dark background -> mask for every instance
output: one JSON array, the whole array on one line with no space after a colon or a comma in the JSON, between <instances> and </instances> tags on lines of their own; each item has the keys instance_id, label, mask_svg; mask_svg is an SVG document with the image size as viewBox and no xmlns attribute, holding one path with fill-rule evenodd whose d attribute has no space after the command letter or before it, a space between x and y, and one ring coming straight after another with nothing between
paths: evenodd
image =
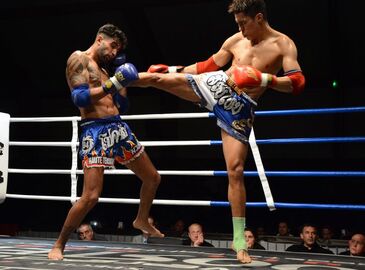
<instances>
[{"instance_id":1,"label":"dark background","mask_svg":"<svg viewBox=\"0 0 365 270\"><path fill-rule=\"evenodd\" d=\"M67 116L79 115L78 109L72 104L64 74L67 57L76 49L85 50L93 43L97 29L104 24L110 22L119 25L128 36L127 59L143 71L151 64L159 63L188 65L205 59L218 50L224 41L238 30L233 17L227 12L228 0L101 1L97 0L21 1L3 2L0 11L0 50L3 70L0 103L0 110L14 117ZM268 90L259 102L258 110L325 108L364 106L364 91L363 82L365 46L363 23L364 1L353 0L267 0L269 25L293 38L298 48L298 58L307 80L306 90L301 96L292 96ZM347 144L317 144L261 145L260 150L266 170L364 170L364 143ZM262 117L256 117L255 131L257 139L303 137L364 136L363 113L337 115ZM364 178L269 177L275 201L282 202L364 204ZM248 208L248 225L254 226L265 225L267 230L273 232L279 220L286 219L293 228L307 221L353 230L365 229L365 215L362 211L283 209L271 212L267 209ZM70 206L69 202L50 202L7 199L0 207L0 223L16 223L23 229L59 231ZM128 121L140 140L197 140L220 139L220 134L213 118L190 120L170 120ZM154 147L146 150L159 170L225 170L221 147ZM157 195L158 199L226 200L227 181L225 177L164 176ZM167 227L180 217L188 223L195 221L201 222L207 231L227 233L231 232L230 209L224 208L173 206L153 206L152 214L162 227ZM19 147L11 146L9 168L38 168L71 169L71 153L69 148L45 147ZM204 111L194 105L158 90L130 88L128 92L131 104L127 114L190 112ZM70 196L70 175L25 175L9 174L8 193ZM13 123L11 127L10 141L71 141L71 123ZM118 221L124 221L128 230L137 210L137 205L113 204L98 204L87 218L101 220L104 231L114 231ZM106 176L103 197L137 198L140 185L135 176ZM258 177L245 178L249 201L265 201ZM256 170L250 152L246 170ZM337 80L338 88L332 88L332 80Z\"/></svg>"}]
</instances>

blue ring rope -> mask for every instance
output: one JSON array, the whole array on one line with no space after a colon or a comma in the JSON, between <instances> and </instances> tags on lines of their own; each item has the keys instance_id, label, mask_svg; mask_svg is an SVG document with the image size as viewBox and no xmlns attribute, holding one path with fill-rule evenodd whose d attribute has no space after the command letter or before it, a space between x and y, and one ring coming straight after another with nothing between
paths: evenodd
<instances>
[{"instance_id":1,"label":"blue ring rope","mask_svg":"<svg viewBox=\"0 0 365 270\"><path fill-rule=\"evenodd\" d=\"M286 110L280 110L260 111L256 111L255 114L257 116L267 116L294 115L304 115L323 114L344 113L352 113L365 112L365 107L350 107L346 108L334 108L312 109L308 109ZM209 113L209 117L215 117L214 113Z\"/></svg>"},{"instance_id":2,"label":"blue ring rope","mask_svg":"<svg viewBox=\"0 0 365 270\"><path fill-rule=\"evenodd\" d=\"M321 138L292 138L270 139L258 139L256 140L257 144L284 144L305 143L344 143L365 142L365 137L323 137ZM220 140L211 140L209 145L222 145L222 141Z\"/></svg>"},{"instance_id":3,"label":"blue ring rope","mask_svg":"<svg viewBox=\"0 0 365 270\"><path fill-rule=\"evenodd\" d=\"M277 208L306 209L325 209L346 210L359 210L364 211L365 209L365 205L342 204L329 204L297 203L287 203L275 202L275 207ZM230 205L229 202L225 201L211 201L209 206L216 207L227 207ZM264 202L247 202L247 206L249 207L262 208L266 208L268 203Z\"/></svg>"}]
</instances>

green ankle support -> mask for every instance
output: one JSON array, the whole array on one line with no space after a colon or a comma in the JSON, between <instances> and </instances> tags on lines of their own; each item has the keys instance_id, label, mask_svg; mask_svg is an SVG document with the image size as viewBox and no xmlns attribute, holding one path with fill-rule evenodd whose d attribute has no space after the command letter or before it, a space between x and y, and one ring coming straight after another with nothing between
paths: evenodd
<instances>
[{"instance_id":1,"label":"green ankle support","mask_svg":"<svg viewBox=\"0 0 365 270\"><path fill-rule=\"evenodd\" d=\"M233 246L235 251L237 252L241 250L246 250L247 252L247 245L244 234L245 224L245 218L243 217L232 217L233 227Z\"/></svg>"}]
</instances>

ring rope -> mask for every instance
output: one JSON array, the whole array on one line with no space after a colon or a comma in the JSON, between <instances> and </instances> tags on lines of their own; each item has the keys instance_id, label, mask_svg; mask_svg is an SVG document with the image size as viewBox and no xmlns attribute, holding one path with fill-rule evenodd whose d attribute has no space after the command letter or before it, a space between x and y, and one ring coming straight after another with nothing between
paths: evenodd
<instances>
[{"instance_id":1,"label":"ring rope","mask_svg":"<svg viewBox=\"0 0 365 270\"><path fill-rule=\"evenodd\" d=\"M358 137L328 137L306 138L290 138L268 139L256 139L257 144L281 144L304 143L344 143L365 142L365 137ZM140 141L142 145L150 147L151 146L201 146L218 145L222 145L222 140L192 140L190 141ZM44 146L67 147L72 147L73 142L40 142L18 141L10 141L9 144L11 146ZM80 145L76 141L76 146Z\"/></svg>"},{"instance_id":2,"label":"ring rope","mask_svg":"<svg viewBox=\"0 0 365 270\"><path fill-rule=\"evenodd\" d=\"M254 113L258 116L267 116L290 115L305 115L322 114L345 113L352 113L365 112L365 107L349 107L347 108L335 108L313 109L286 110L257 111ZM212 113L203 112L205 113L178 113L156 114L129 115L123 115L121 118L124 120L141 120L164 119L178 119L201 118L215 118L215 115ZM71 117L48 117L18 118L10 118L10 122L59 122L72 121L75 119L79 121L82 119L78 116L73 116Z\"/></svg>"},{"instance_id":3,"label":"ring rope","mask_svg":"<svg viewBox=\"0 0 365 270\"><path fill-rule=\"evenodd\" d=\"M292 208L327 209L350 210L365 210L365 205L343 204L319 204L297 203L289 203L275 202L275 208ZM153 202L154 205L166 205L189 206L200 206L223 207L228 207L230 204L226 201L220 201L178 200L170 200L154 199ZM20 199L29 199L59 201L70 201L70 197L64 196L53 196L35 195L13 194L7 194L7 198ZM139 199L121 198L99 198L99 203L114 203L135 204L139 204L140 200ZM263 202L247 202L247 207L267 207L267 204Z\"/></svg>"},{"instance_id":4,"label":"ring rope","mask_svg":"<svg viewBox=\"0 0 365 270\"><path fill-rule=\"evenodd\" d=\"M266 175L273 177L365 177L365 171L266 171ZM158 170L160 175L187 176L228 176L227 171L203 170L190 171L184 170ZM8 171L10 173L25 174L70 174L71 170L63 169L23 169L9 168ZM127 170L117 169L115 170L105 170L104 174L113 175L134 175L133 171ZM246 171L242 174L247 177L257 177L259 172L255 171ZM83 170L76 170L76 174L83 174Z\"/></svg>"},{"instance_id":5,"label":"ring rope","mask_svg":"<svg viewBox=\"0 0 365 270\"><path fill-rule=\"evenodd\" d=\"M354 107L350 108L339 108L317 109L266 111L259 111L255 113L259 116L274 115L295 115L345 113L364 112L365 107ZM284 143L311 143L315 142L319 143L328 142L363 142L365 137L340 137L334 138L328 137L326 138L302 138L280 139L257 140L257 144ZM270 171L265 173L269 176L341 176L361 177L365 176L365 172L357 171L342 172L324 171ZM138 115L122 116L122 120L170 119L203 118L215 118L214 113L172 113L170 114L160 114ZM75 116L70 117L51 117L29 118L10 118L10 122L60 122L69 121L76 122L81 120L81 117ZM159 146L186 145L187 142L193 145L217 145L223 142L217 141L207 140L209 141L179 141L145 142L145 146ZM227 176L227 171L158 171L162 175L187 175L210 176ZM70 170L43 170L31 169L27 170L21 169L9 169L8 173L43 173L70 174L71 172L75 174L83 174L82 170L75 170L75 167ZM71 143L67 142L10 142L9 145L14 145L39 144L36 146L67 146L76 147L77 142L73 140ZM303 208L307 207L314 208L322 206L314 204L276 203L274 207L285 208ZM191 201L192 205L228 206L229 202L201 201ZM358 209L365 210L365 206L353 205L332 205L322 205L327 209L335 208L348 209ZM139 199L100 198L100 202L111 200L111 202L139 203ZM104 172L107 174L133 174L130 170L114 170ZM7 194L6 197L21 198L34 198L40 196L34 195L27 195ZM171 205L175 200L153 200L157 203ZM248 206L262 207L267 205L267 203L247 203ZM255 171L248 171L243 173L246 176L257 176L260 174ZM189 205L188 201L176 201L177 205ZM47 200L55 197L54 196L41 196ZM59 197L65 200L69 201L71 197ZM71 148L74 154L75 148Z\"/></svg>"}]
</instances>

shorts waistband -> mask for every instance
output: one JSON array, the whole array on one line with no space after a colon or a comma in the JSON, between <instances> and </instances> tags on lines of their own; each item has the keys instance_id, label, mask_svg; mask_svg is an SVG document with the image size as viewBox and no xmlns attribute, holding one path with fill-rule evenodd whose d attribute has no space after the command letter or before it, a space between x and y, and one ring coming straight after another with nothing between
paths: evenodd
<instances>
[{"instance_id":1,"label":"shorts waistband","mask_svg":"<svg viewBox=\"0 0 365 270\"><path fill-rule=\"evenodd\" d=\"M81 120L80 123L80 127L82 127L95 124L99 124L110 123L115 122L122 121L120 117L120 115L114 115L116 116L112 116L103 118L86 118Z\"/></svg>"}]
</instances>

